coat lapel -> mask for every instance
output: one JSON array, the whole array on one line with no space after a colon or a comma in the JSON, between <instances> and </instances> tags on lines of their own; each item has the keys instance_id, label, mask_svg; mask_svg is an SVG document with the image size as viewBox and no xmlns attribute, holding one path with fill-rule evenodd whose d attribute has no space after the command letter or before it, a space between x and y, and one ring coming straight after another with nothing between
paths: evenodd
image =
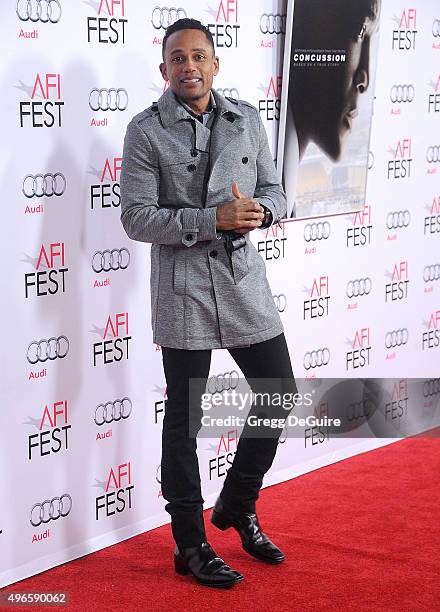
<instances>
[{"instance_id":1,"label":"coat lapel","mask_svg":"<svg viewBox=\"0 0 440 612\"><path fill-rule=\"evenodd\" d=\"M211 168L215 164L228 147L233 146L236 137L244 131L243 123L244 121L244 114L239 110L238 105L231 102L214 90L213 93L217 106L217 117L211 135Z\"/></svg>"}]
</instances>

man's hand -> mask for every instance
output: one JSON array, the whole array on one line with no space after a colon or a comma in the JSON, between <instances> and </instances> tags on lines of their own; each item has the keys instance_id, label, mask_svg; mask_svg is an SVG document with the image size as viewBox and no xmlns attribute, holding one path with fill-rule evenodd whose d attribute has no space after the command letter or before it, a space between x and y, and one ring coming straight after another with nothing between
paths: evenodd
<instances>
[{"instance_id":1,"label":"man's hand","mask_svg":"<svg viewBox=\"0 0 440 612\"><path fill-rule=\"evenodd\" d=\"M235 200L221 204L217 207L216 220L216 226L218 230L232 230L243 234L256 228L262 224L264 217L264 209L255 199L244 196L239 190L237 183L232 183L232 193Z\"/></svg>"}]
</instances>

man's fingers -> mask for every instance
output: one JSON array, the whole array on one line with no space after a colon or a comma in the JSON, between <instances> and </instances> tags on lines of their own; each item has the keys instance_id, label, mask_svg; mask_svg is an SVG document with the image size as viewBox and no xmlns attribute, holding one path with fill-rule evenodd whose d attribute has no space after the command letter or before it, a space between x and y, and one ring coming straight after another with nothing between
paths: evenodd
<instances>
[{"instance_id":1,"label":"man's fingers","mask_svg":"<svg viewBox=\"0 0 440 612\"><path fill-rule=\"evenodd\" d=\"M235 181L232 185L232 191L234 198L239 199L243 198L244 197L239 190L238 184Z\"/></svg>"}]
</instances>

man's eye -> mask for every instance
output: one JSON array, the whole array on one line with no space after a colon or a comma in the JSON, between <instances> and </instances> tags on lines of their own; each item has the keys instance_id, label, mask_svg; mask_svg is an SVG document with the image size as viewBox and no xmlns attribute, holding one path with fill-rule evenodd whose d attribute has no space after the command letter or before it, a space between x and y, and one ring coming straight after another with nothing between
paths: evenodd
<instances>
[{"instance_id":1,"label":"man's eye","mask_svg":"<svg viewBox=\"0 0 440 612\"><path fill-rule=\"evenodd\" d=\"M177 63L179 63L184 60L183 59L181 56L175 56L172 60L172 62Z\"/></svg>"},{"instance_id":2,"label":"man's eye","mask_svg":"<svg viewBox=\"0 0 440 612\"><path fill-rule=\"evenodd\" d=\"M199 61L203 61L205 60L205 56L201 54L198 54L196 57L197 60Z\"/></svg>"}]
</instances>

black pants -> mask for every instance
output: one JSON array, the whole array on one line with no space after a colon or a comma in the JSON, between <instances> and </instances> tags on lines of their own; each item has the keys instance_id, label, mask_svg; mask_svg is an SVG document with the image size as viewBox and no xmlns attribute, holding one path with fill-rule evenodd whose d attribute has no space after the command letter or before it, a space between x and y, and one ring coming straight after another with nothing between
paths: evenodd
<instances>
[{"instance_id":1,"label":"black pants","mask_svg":"<svg viewBox=\"0 0 440 612\"><path fill-rule=\"evenodd\" d=\"M165 406L162 435L161 483L163 496L168 502L164 508L171 516L172 533L178 547L196 546L207 539L203 519L203 505L198 460L196 452L197 444L195 437L189 437L189 410L200 410L200 405L192 407L188 405L190 377L208 380L211 360L211 350L187 350L162 347L163 364L167 387L167 399ZM264 475L272 465L276 452L282 428L276 433L267 438L245 437L241 435L234 460L227 473L220 496L226 505L238 510L254 512ZM229 348L229 352L247 379L277 378L291 381L289 391L296 392L289 353L285 337L283 333L275 338L245 347ZM253 385L252 391L257 392ZM289 413L283 410L285 416Z\"/></svg>"}]
</instances>

